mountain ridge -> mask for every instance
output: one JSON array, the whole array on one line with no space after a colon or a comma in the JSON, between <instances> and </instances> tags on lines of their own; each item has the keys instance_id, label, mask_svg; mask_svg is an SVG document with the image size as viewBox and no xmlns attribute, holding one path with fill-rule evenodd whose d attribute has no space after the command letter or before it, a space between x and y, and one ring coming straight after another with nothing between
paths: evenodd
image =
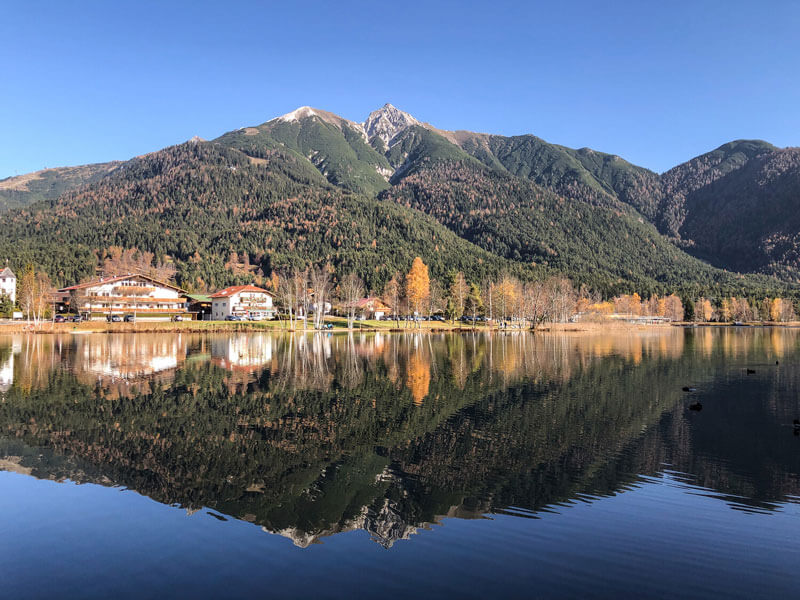
<instances>
[{"instance_id":1,"label":"mountain ridge","mask_svg":"<svg viewBox=\"0 0 800 600\"><path fill-rule=\"evenodd\" d=\"M550 143L531 134L512 136L438 129L387 103L358 123L321 109L304 106L260 124L230 131L209 142L193 139L190 143L205 147L219 146L241 154L252 167L276 168L276 157L292 162L309 186L320 192L328 187L427 214L460 237L507 261L564 270L579 280L608 289L624 290L634 283L643 291L683 285L701 285L703 281L735 289L737 276L703 266L697 259L723 269L777 275L788 281L800 281L800 220L791 217L800 189L800 149L780 149L760 140L736 140L659 174L610 154L587 148L574 149ZM40 218L43 210L52 210L83 188L97 187L116 170L127 167L129 160L106 173L99 167L60 183L60 195L24 198L8 208L31 206L31 212L13 213L15 221ZM720 226L735 227L739 244L725 241ZM764 211L766 207L778 217L753 218L752 211ZM212 165L192 167L192 172L202 172L223 159L209 155ZM254 190L259 188L257 171L252 172ZM247 185L240 181L237 188L247 197ZM647 264L637 266L634 261L646 259ZM346 196L336 195L339 205Z\"/></svg>"}]
</instances>

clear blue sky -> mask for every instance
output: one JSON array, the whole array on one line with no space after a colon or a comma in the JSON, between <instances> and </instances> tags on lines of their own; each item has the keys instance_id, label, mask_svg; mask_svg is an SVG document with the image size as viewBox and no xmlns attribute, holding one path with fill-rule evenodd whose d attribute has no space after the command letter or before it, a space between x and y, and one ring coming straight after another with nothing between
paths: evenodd
<instances>
[{"instance_id":1,"label":"clear blue sky","mask_svg":"<svg viewBox=\"0 0 800 600\"><path fill-rule=\"evenodd\" d=\"M209 139L235 128L260 123L305 104L320 107L357 121L386 101L443 129L466 129L504 134L533 133L551 142L608 151L659 172L734 138L762 138L780 146L800 145L800 1L725 1L537 2L337 1L273 2L64 1L8 0L0 11L0 178L42 168L128 158L197 136Z\"/></svg>"}]
</instances>

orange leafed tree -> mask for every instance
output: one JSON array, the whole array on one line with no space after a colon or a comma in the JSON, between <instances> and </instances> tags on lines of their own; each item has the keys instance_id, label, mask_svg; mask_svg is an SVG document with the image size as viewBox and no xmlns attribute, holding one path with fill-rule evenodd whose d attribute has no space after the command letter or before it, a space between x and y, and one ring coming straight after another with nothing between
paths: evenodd
<instances>
[{"instance_id":1,"label":"orange leafed tree","mask_svg":"<svg viewBox=\"0 0 800 600\"><path fill-rule=\"evenodd\" d=\"M407 366L407 385L411 393L414 405L421 406L428 393L431 379L430 362L418 352L409 358Z\"/></svg>"},{"instance_id":2,"label":"orange leafed tree","mask_svg":"<svg viewBox=\"0 0 800 600\"><path fill-rule=\"evenodd\" d=\"M427 301L430 295L430 281L428 269L420 257L416 257L413 262L410 270L406 277L406 294L411 309L418 314L423 312Z\"/></svg>"}]
</instances>

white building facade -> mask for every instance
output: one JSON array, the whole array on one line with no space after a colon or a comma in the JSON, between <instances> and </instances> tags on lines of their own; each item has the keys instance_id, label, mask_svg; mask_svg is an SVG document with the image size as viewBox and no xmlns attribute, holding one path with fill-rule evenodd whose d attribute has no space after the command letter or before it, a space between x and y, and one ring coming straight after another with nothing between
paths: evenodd
<instances>
[{"instance_id":1,"label":"white building facade","mask_svg":"<svg viewBox=\"0 0 800 600\"><path fill-rule=\"evenodd\" d=\"M152 314L169 315L186 313L186 292L176 286L155 280L147 276L136 274L104 278L58 290L59 294L68 296L71 310L82 313L119 314L123 313L142 315Z\"/></svg>"},{"instance_id":2,"label":"white building facade","mask_svg":"<svg viewBox=\"0 0 800 600\"><path fill-rule=\"evenodd\" d=\"M12 302L16 302L16 292L17 280L16 276L10 268L6 267L0 272L0 295L8 296Z\"/></svg>"},{"instance_id":3,"label":"white building facade","mask_svg":"<svg viewBox=\"0 0 800 600\"><path fill-rule=\"evenodd\" d=\"M224 320L229 316L236 315L244 318L257 319L273 319L275 313L272 294L266 290L252 285L241 285L223 289L210 296L212 302L211 319L216 320Z\"/></svg>"}]
</instances>

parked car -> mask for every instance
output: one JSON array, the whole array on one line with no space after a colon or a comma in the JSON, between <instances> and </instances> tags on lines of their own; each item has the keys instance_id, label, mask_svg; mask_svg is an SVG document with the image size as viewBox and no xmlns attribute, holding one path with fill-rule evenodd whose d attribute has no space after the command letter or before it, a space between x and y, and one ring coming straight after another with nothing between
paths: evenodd
<instances>
[{"instance_id":1,"label":"parked car","mask_svg":"<svg viewBox=\"0 0 800 600\"><path fill-rule=\"evenodd\" d=\"M67 321L73 323L79 323L83 321L84 320L82 316L80 315L73 315L68 317L67 316Z\"/></svg>"},{"instance_id":2,"label":"parked car","mask_svg":"<svg viewBox=\"0 0 800 600\"><path fill-rule=\"evenodd\" d=\"M184 320L183 316L178 314L174 315L173 315L171 319L172 322L180 322Z\"/></svg>"},{"instance_id":3,"label":"parked car","mask_svg":"<svg viewBox=\"0 0 800 600\"><path fill-rule=\"evenodd\" d=\"M106 319L108 323L109 322L122 322L122 318L119 314L116 314L112 315L107 315Z\"/></svg>"},{"instance_id":4,"label":"parked car","mask_svg":"<svg viewBox=\"0 0 800 600\"><path fill-rule=\"evenodd\" d=\"M445 320L444 316L440 315L432 315L430 318L431 321L444 322Z\"/></svg>"},{"instance_id":5,"label":"parked car","mask_svg":"<svg viewBox=\"0 0 800 600\"><path fill-rule=\"evenodd\" d=\"M227 321L243 321L244 319L245 318L239 315L229 315L225 317L226 322Z\"/></svg>"},{"instance_id":6,"label":"parked car","mask_svg":"<svg viewBox=\"0 0 800 600\"><path fill-rule=\"evenodd\" d=\"M66 320L64 316L62 315L56 315L54 318L54 322L57 323L62 323L66 322Z\"/></svg>"},{"instance_id":7,"label":"parked car","mask_svg":"<svg viewBox=\"0 0 800 600\"><path fill-rule=\"evenodd\" d=\"M129 315L125 315L123 319L125 323L126 322L136 322L136 318L135 315L127 314Z\"/></svg>"}]
</instances>

